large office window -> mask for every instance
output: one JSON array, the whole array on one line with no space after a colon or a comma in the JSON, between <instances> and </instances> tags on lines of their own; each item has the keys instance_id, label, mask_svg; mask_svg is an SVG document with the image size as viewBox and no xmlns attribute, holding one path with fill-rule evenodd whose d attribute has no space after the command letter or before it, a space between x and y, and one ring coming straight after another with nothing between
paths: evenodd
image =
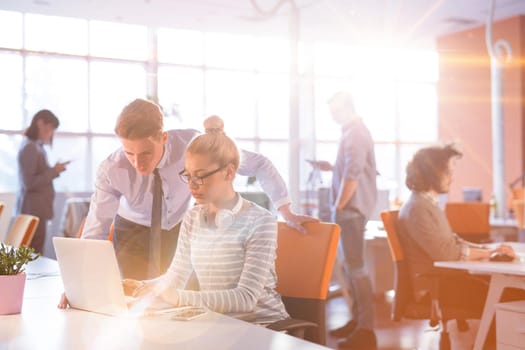
<instances>
[{"instance_id":1,"label":"large office window","mask_svg":"<svg viewBox=\"0 0 525 350\"><path fill-rule=\"evenodd\" d=\"M255 68L256 55L256 43L251 36L245 35L238 35L218 33L207 33L205 37L205 61L206 65L214 67L229 68L239 70L247 70Z\"/></svg>"},{"instance_id":2,"label":"large office window","mask_svg":"<svg viewBox=\"0 0 525 350\"><path fill-rule=\"evenodd\" d=\"M167 63L182 64L197 66L201 66L204 62L204 37L203 33L197 31L181 30L165 28L159 28L157 31L158 53L158 58L159 62Z\"/></svg>"},{"instance_id":3,"label":"large office window","mask_svg":"<svg viewBox=\"0 0 525 350\"><path fill-rule=\"evenodd\" d=\"M29 50L62 53L80 55L86 55L88 52L88 22L84 20L69 18L30 14L25 15L25 43L24 47Z\"/></svg>"},{"instance_id":4,"label":"large office window","mask_svg":"<svg viewBox=\"0 0 525 350\"><path fill-rule=\"evenodd\" d=\"M90 64L90 115L91 131L98 133L104 133L109 134L113 133L116 119L123 107L131 101L138 97L144 98L146 95L146 73L144 64L138 63L126 63L98 61Z\"/></svg>"},{"instance_id":5,"label":"large office window","mask_svg":"<svg viewBox=\"0 0 525 350\"><path fill-rule=\"evenodd\" d=\"M158 95L159 101L167 115L166 124L175 127L189 127L202 130L202 123L205 117L218 114L225 122L225 131L236 139L240 147L246 150L259 152L271 159L285 180L288 181L288 109L288 45L286 40L263 37L255 38L249 36L218 33L203 33L192 31L162 28L157 31L157 42L159 63L158 74ZM247 180L238 176L236 185L245 186Z\"/></svg>"},{"instance_id":6,"label":"large office window","mask_svg":"<svg viewBox=\"0 0 525 350\"><path fill-rule=\"evenodd\" d=\"M226 132L231 135L238 138L254 138L255 134L255 75L250 72L237 72L217 70L208 70L205 78L206 80L205 94L206 102L205 110L207 115L217 114L224 120Z\"/></svg>"},{"instance_id":7,"label":"large office window","mask_svg":"<svg viewBox=\"0 0 525 350\"><path fill-rule=\"evenodd\" d=\"M23 16L21 13L8 11L0 11L0 47L7 48L21 49L23 40Z\"/></svg>"},{"instance_id":8,"label":"large office window","mask_svg":"<svg viewBox=\"0 0 525 350\"><path fill-rule=\"evenodd\" d=\"M201 129L204 113L204 74L203 69L161 65L158 70L158 95L159 101L168 117L165 121L167 128L185 127L188 128Z\"/></svg>"},{"instance_id":9,"label":"large office window","mask_svg":"<svg viewBox=\"0 0 525 350\"><path fill-rule=\"evenodd\" d=\"M124 105L137 97L146 98L146 58L148 54L148 31L146 27L80 19L0 11L0 92L3 96L1 110L3 117L0 126L0 191L9 192L17 189L17 166L16 155L22 139L22 132L29 124L33 115L40 109L49 109L58 116L60 123L52 147L47 147L49 163L53 164L58 161L72 160L68 170L54 182L57 191L92 191L94 182L94 174L100 162L119 146L113 132L115 120Z\"/></svg>"},{"instance_id":10,"label":"large office window","mask_svg":"<svg viewBox=\"0 0 525 350\"><path fill-rule=\"evenodd\" d=\"M22 139L21 135L0 134L0 165L1 169L0 174L0 192L13 192L17 185L17 150Z\"/></svg>"},{"instance_id":11,"label":"large office window","mask_svg":"<svg viewBox=\"0 0 525 350\"><path fill-rule=\"evenodd\" d=\"M331 44L318 44L314 50L315 107L316 135L317 141L316 158L333 162L340 133L340 127L332 121L327 104L328 99L341 89L352 92L357 112L362 118L370 130L375 143L376 162L379 173L378 187L390 190L391 197L405 198L408 192L404 184L406 164L416 150L425 145L437 141L437 102L436 87L438 62L436 52L405 50L387 50L360 48Z\"/></svg>"},{"instance_id":12,"label":"large office window","mask_svg":"<svg viewBox=\"0 0 525 350\"><path fill-rule=\"evenodd\" d=\"M301 190L306 189L309 169L305 159L315 158L334 161L341 128L332 121L326 102L337 90L346 89L353 91L357 109L370 129L374 139L381 186L391 189L392 196L403 196L404 165L417 148L436 140L437 110L436 102L437 56L435 52L373 49L326 43L301 43L300 74L300 154L289 155L289 48L286 38L258 37L168 28L149 28L138 25L0 11L0 92L4 97L0 112L10 118L3 118L0 127L0 191L14 191L16 187L16 153L22 138L21 133L37 110L47 108L56 113L61 122L53 147L49 149L49 161L73 160L67 172L54 183L59 191L92 191L97 167L108 154L120 146L113 132L115 120L124 105L136 98L152 98L157 100L164 111L166 128L190 128L201 129L204 118L215 113L225 120L226 132L237 139L240 147L266 155L275 165L288 183L290 157L299 157L301 174L298 180ZM239 178L237 183L244 185L245 179Z\"/></svg>"},{"instance_id":13,"label":"large office window","mask_svg":"<svg viewBox=\"0 0 525 350\"><path fill-rule=\"evenodd\" d=\"M81 59L41 55L27 55L25 61L25 107L29 118L39 110L44 108L52 111L60 118L60 131L75 132L86 132L88 127L88 91L87 62ZM28 118L27 123L31 122Z\"/></svg>"},{"instance_id":14,"label":"large office window","mask_svg":"<svg viewBox=\"0 0 525 350\"><path fill-rule=\"evenodd\" d=\"M23 81L23 61L20 55L9 53L0 53L0 83L0 93L2 97L1 112L3 116L1 126L2 129L9 130L20 130L23 126L23 105L22 101Z\"/></svg>"},{"instance_id":15,"label":"large office window","mask_svg":"<svg viewBox=\"0 0 525 350\"><path fill-rule=\"evenodd\" d=\"M147 28L143 26L97 21L90 21L89 42L90 54L94 56L133 60L145 61L148 56L148 33Z\"/></svg>"},{"instance_id":16,"label":"large office window","mask_svg":"<svg viewBox=\"0 0 525 350\"><path fill-rule=\"evenodd\" d=\"M256 93L258 97L257 102L257 129L261 138L287 140L289 133L289 125L288 121L289 109L289 92L288 79L287 75L277 74L263 74L256 76Z\"/></svg>"}]
</instances>

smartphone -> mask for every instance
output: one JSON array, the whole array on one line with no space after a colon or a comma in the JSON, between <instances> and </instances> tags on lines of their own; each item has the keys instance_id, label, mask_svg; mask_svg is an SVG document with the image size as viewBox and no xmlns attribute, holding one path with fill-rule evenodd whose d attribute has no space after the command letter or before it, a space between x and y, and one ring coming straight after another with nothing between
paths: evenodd
<instances>
[{"instance_id":1,"label":"smartphone","mask_svg":"<svg viewBox=\"0 0 525 350\"><path fill-rule=\"evenodd\" d=\"M57 163L58 163L62 164L66 166L70 164L73 160L68 160L62 161L64 160L59 159Z\"/></svg>"},{"instance_id":2,"label":"smartphone","mask_svg":"<svg viewBox=\"0 0 525 350\"><path fill-rule=\"evenodd\" d=\"M207 309L199 307L184 307L182 308L178 308L178 310L175 310L170 313L170 318L174 320L187 321L191 320L203 315L207 312Z\"/></svg>"}]
</instances>

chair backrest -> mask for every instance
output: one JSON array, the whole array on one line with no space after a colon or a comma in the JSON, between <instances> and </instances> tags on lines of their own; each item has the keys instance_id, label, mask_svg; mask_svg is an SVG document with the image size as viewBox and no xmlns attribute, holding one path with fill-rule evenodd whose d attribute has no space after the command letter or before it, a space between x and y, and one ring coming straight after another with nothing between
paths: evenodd
<instances>
[{"instance_id":1,"label":"chair backrest","mask_svg":"<svg viewBox=\"0 0 525 350\"><path fill-rule=\"evenodd\" d=\"M4 209L5 205L3 202L0 202L0 217Z\"/></svg>"},{"instance_id":2,"label":"chair backrest","mask_svg":"<svg viewBox=\"0 0 525 350\"><path fill-rule=\"evenodd\" d=\"M90 202L91 202L90 198L80 197L72 197L66 199L60 224L60 231L64 237L76 237L81 229L82 221L86 216L89 210Z\"/></svg>"},{"instance_id":3,"label":"chair backrest","mask_svg":"<svg viewBox=\"0 0 525 350\"><path fill-rule=\"evenodd\" d=\"M7 236L6 243L15 247L25 246L29 246L32 240L40 219L36 216L24 214L19 214L15 219Z\"/></svg>"},{"instance_id":4,"label":"chair backrest","mask_svg":"<svg viewBox=\"0 0 525 350\"><path fill-rule=\"evenodd\" d=\"M80 225L76 234L76 238L81 238L83 231L84 226L86 221L86 217L84 216L81 221Z\"/></svg>"},{"instance_id":5,"label":"chair backrest","mask_svg":"<svg viewBox=\"0 0 525 350\"><path fill-rule=\"evenodd\" d=\"M387 237L395 269L394 283L395 297L392 307L392 320L397 321L401 320L404 316L407 305L413 300L413 293L407 264L405 260L405 253L399 237L398 228L398 216L399 212L396 209L391 211L385 211L381 212L381 218L387 234Z\"/></svg>"},{"instance_id":6,"label":"chair backrest","mask_svg":"<svg viewBox=\"0 0 525 350\"><path fill-rule=\"evenodd\" d=\"M277 283L277 291L281 294L287 310L291 317L317 323L320 327L315 331L308 332L304 338L324 345L325 341L325 306L329 284L335 260L340 233L340 227L335 224L315 222L303 224L308 233L304 234L290 227L286 223L278 222L278 242L276 262Z\"/></svg>"},{"instance_id":7,"label":"chair backrest","mask_svg":"<svg viewBox=\"0 0 525 350\"><path fill-rule=\"evenodd\" d=\"M110 226L108 238L108 240L112 242L114 237L114 232L115 228L114 221L113 221Z\"/></svg>"},{"instance_id":8,"label":"chair backrest","mask_svg":"<svg viewBox=\"0 0 525 350\"><path fill-rule=\"evenodd\" d=\"M525 189L524 187L514 187L512 190L512 194L511 199L515 200L517 199L521 199L521 200L525 199L524 195Z\"/></svg>"},{"instance_id":9,"label":"chair backrest","mask_svg":"<svg viewBox=\"0 0 525 350\"><path fill-rule=\"evenodd\" d=\"M283 296L326 300L329 284L335 260L340 231L339 225L324 223L308 223L304 225L308 233L303 234L292 228L283 222L278 222L278 242L276 264L276 270L278 278L277 290Z\"/></svg>"},{"instance_id":10,"label":"chair backrest","mask_svg":"<svg viewBox=\"0 0 525 350\"><path fill-rule=\"evenodd\" d=\"M475 202L447 202L444 210L452 230L456 233L462 235L467 235L471 234L478 235L489 235L490 231L490 224L489 219L490 211L490 207L489 203Z\"/></svg>"},{"instance_id":11,"label":"chair backrest","mask_svg":"<svg viewBox=\"0 0 525 350\"><path fill-rule=\"evenodd\" d=\"M394 262L404 261L405 257L398 235L397 231L398 219L398 212L396 209L391 211L382 211L380 215L387 235L390 251Z\"/></svg>"},{"instance_id":12,"label":"chair backrest","mask_svg":"<svg viewBox=\"0 0 525 350\"><path fill-rule=\"evenodd\" d=\"M77 238L81 238L87 217L84 217L81 222L80 225L79 229L76 235ZM110 226L108 238L109 241L113 241L114 231L114 221L113 221Z\"/></svg>"}]
</instances>

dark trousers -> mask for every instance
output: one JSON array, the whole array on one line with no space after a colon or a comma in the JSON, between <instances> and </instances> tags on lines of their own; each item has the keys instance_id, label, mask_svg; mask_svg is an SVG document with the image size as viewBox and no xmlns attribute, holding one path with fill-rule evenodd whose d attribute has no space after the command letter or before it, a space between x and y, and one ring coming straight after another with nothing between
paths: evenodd
<instances>
[{"instance_id":1,"label":"dark trousers","mask_svg":"<svg viewBox=\"0 0 525 350\"><path fill-rule=\"evenodd\" d=\"M46 235L47 220L40 219L39 223L36 229L30 244L30 247L34 248L35 252L42 254L45 243Z\"/></svg>"},{"instance_id":2,"label":"dark trousers","mask_svg":"<svg viewBox=\"0 0 525 350\"><path fill-rule=\"evenodd\" d=\"M359 328L370 330L374 328L375 307L371 281L365 266L364 255L364 237L367 218L360 213L354 210L345 210L333 213L334 221L341 227L340 248L344 256L344 268L351 295L353 299L352 312L352 316L357 323Z\"/></svg>"},{"instance_id":3,"label":"dark trousers","mask_svg":"<svg viewBox=\"0 0 525 350\"><path fill-rule=\"evenodd\" d=\"M122 278L129 278L141 280L157 277L148 275L149 252L150 236L150 227L140 225L125 219L117 215L114 222L114 229L113 242ZM161 230L161 274L165 272L171 264L176 248L180 227L180 223L169 230Z\"/></svg>"}]
</instances>

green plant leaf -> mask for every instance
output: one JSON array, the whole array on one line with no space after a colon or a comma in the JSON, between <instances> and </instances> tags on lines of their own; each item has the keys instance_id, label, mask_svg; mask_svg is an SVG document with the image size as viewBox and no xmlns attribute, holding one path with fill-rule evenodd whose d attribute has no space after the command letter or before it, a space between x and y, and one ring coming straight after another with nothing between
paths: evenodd
<instances>
[{"instance_id":1,"label":"green plant leaf","mask_svg":"<svg viewBox=\"0 0 525 350\"><path fill-rule=\"evenodd\" d=\"M24 272L25 266L28 262L36 260L40 255L39 253L35 253L33 248L24 246L17 248L7 245L0 241L0 275L15 275Z\"/></svg>"}]
</instances>

